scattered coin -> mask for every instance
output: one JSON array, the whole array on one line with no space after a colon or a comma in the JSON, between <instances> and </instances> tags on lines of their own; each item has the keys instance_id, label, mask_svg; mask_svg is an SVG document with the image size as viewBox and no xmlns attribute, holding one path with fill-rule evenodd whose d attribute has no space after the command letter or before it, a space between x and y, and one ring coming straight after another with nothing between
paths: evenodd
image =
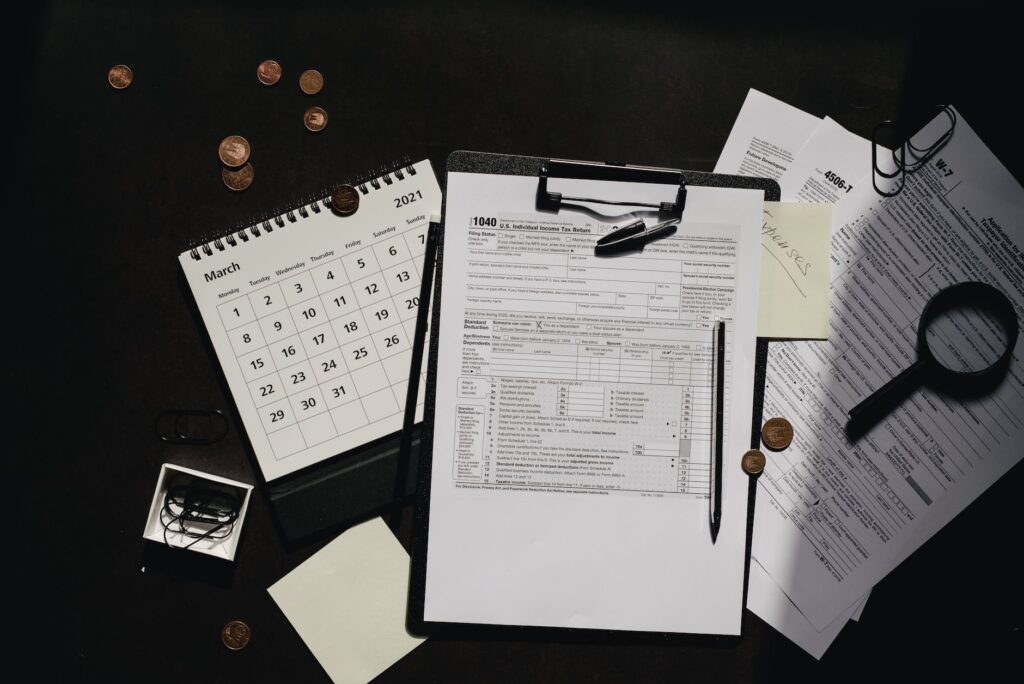
<instances>
[{"instance_id":1,"label":"scattered coin","mask_svg":"<svg viewBox=\"0 0 1024 684\"><path fill-rule=\"evenodd\" d=\"M263 84L269 86L276 84L280 80L282 73L282 69L279 63L273 60L265 60L258 65L257 72L257 78Z\"/></svg>"},{"instance_id":2,"label":"scattered coin","mask_svg":"<svg viewBox=\"0 0 1024 684\"><path fill-rule=\"evenodd\" d=\"M254 167L247 162L244 166L236 170L226 168L222 169L222 180L225 186L231 190L236 191L243 191L250 187L254 179Z\"/></svg>"},{"instance_id":3,"label":"scattered coin","mask_svg":"<svg viewBox=\"0 0 1024 684\"><path fill-rule=\"evenodd\" d=\"M232 620L223 627L221 634L221 638L224 645L229 649L235 651L240 650L247 646L251 639L252 634L250 628L245 622L238 620Z\"/></svg>"},{"instance_id":4,"label":"scattered coin","mask_svg":"<svg viewBox=\"0 0 1024 684\"><path fill-rule=\"evenodd\" d=\"M249 160L251 149L249 142L243 137L238 135L230 135L221 141L218 148L218 154L221 161L224 165L234 169L242 166Z\"/></svg>"},{"instance_id":5,"label":"scattered coin","mask_svg":"<svg viewBox=\"0 0 1024 684\"><path fill-rule=\"evenodd\" d=\"M312 132L320 132L326 127L328 119L328 114L323 108L315 106L306 110L303 117L304 124L307 129Z\"/></svg>"},{"instance_id":6,"label":"scattered coin","mask_svg":"<svg viewBox=\"0 0 1024 684\"><path fill-rule=\"evenodd\" d=\"M127 65L119 64L110 68L108 72L108 82L114 89L122 90L126 88L132 83L133 77L133 72Z\"/></svg>"},{"instance_id":7,"label":"scattered coin","mask_svg":"<svg viewBox=\"0 0 1024 684\"><path fill-rule=\"evenodd\" d=\"M352 185L342 184L337 187L331 197L331 206L333 211L342 216L349 216L355 213L359 205L359 192Z\"/></svg>"},{"instance_id":8,"label":"scattered coin","mask_svg":"<svg viewBox=\"0 0 1024 684\"><path fill-rule=\"evenodd\" d=\"M786 449L791 443L794 435L793 428L789 421L780 417L770 418L763 426L761 432L762 440L768 448L776 451Z\"/></svg>"},{"instance_id":9,"label":"scattered coin","mask_svg":"<svg viewBox=\"0 0 1024 684\"><path fill-rule=\"evenodd\" d=\"M308 95L313 95L318 93L322 90L324 82L323 76L318 70L311 69L303 72L299 78L299 85L302 92Z\"/></svg>"},{"instance_id":10,"label":"scattered coin","mask_svg":"<svg viewBox=\"0 0 1024 684\"><path fill-rule=\"evenodd\" d=\"M766 462L766 457L760 450L752 449L744 453L741 463L742 469L749 475L758 476L763 472Z\"/></svg>"}]
</instances>

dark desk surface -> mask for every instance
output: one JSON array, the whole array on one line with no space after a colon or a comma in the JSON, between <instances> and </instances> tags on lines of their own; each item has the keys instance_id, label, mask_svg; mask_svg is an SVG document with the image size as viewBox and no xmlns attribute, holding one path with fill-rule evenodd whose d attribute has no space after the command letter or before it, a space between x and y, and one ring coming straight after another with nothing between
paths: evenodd
<instances>
[{"instance_id":1,"label":"dark desk surface","mask_svg":"<svg viewBox=\"0 0 1024 684\"><path fill-rule=\"evenodd\" d=\"M234 423L230 436L215 448L175 447L157 442L151 424L168 407L232 407L218 369L192 313L175 257L192 238L281 205L298 195L404 155L431 158L439 170L450 150L468 149L711 169L750 86L869 136L874 123L951 100L1020 179L1022 147L1013 134L1020 42L1005 20L947 15L931 21L907 17L857 18L862 6L835 7L838 17L770 17L737 11L698 15L636 3L523 3L489 9L418 3L331 3L298 10L295 3L203 3L47 4L25 21L8 21L10 137L5 209L6 287L4 500L8 511L6 624L18 634L10 645L36 671L56 670L75 680L254 682L327 680L265 589L316 551L323 541L285 549L261 490L254 497L236 563L211 569L176 563L143 542L141 532L160 464L169 461L257 483L253 462ZM882 663L915 673L958 665L982 670L1011 662L1021 645L1022 593L1014 556L1020 534L1014 513L1024 477L1019 465L876 588L860 623L850 625L819 664L748 612L739 644L666 644L572 640L541 642L513 632L502 638L455 633L435 637L383 674L379 681L735 681L842 677L873 673ZM256 182L246 193L232 194L221 185L215 146L230 133L244 133L252 143ZM219 643L219 629L231 617L248 620L256 635L246 651L230 653ZM313 100L300 95L294 78L308 66L324 72L327 87ZM331 122L320 136L305 132L300 115L312 101L328 109ZM258 86L253 70L266 57L280 61L286 76L275 89ZM119 93L106 84L107 68L122 61L134 68L135 83ZM408 544L411 514L407 509L397 535Z\"/></svg>"}]
</instances>

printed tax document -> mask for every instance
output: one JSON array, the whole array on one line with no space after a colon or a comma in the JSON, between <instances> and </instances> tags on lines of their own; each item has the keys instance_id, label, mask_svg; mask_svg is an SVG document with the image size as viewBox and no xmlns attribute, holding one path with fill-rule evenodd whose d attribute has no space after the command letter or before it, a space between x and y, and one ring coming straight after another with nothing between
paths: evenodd
<instances>
[{"instance_id":1,"label":"printed tax document","mask_svg":"<svg viewBox=\"0 0 1024 684\"><path fill-rule=\"evenodd\" d=\"M407 587L409 579L409 556L381 518L376 518L349 529L267 590L335 684L366 684L424 641L407 633L405 629Z\"/></svg>"},{"instance_id":2,"label":"printed tax document","mask_svg":"<svg viewBox=\"0 0 1024 684\"><path fill-rule=\"evenodd\" d=\"M870 177L864 177L871 158L871 142L845 129L827 116L818 125L779 179L783 202L776 205L766 204L762 241L766 263L762 269L761 296L758 330L760 337L822 339L827 338L831 269L831 206L847 197L862 181L870 183Z\"/></svg>"},{"instance_id":3,"label":"printed tax document","mask_svg":"<svg viewBox=\"0 0 1024 684\"><path fill-rule=\"evenodd\" d=\"M1020 459L1024 424L1024 380L1019 347L1006 378L993 394L965 401L923 387L862 439L851 445L843 430L849 409L916 359L916 325L923 307L934 294L950 284L972 280L988 282L1004 292L1020 312L1024 306L1024 191L961 117L949 143L919 171L907 176L905 189L892 199L881 198L864 184L836 208L838 229L833 236L834 270L830 337L827 342L797 342L774 349L768 367L765 412L790 416L797 431L792 447L769 460L757 500L754 552L758 561L815 627L824 628ZM998 333L965 316L961 333L969 340L994 340ZM938 135L946 117L942 115L914 140L922 148Z\"/></svg>"},{"instance_id":4,"label":"printed tax document","mask_svg":"<svg viewBox=\"0 0 1024 684\"><path fill-rule=\"evenodd\" d=\"M826 117L819 124L801 149L794 162L790 164L779 179L783 201L835 204L851 194L863 182L870 184L871 142L847 130L831 118ZM887 152L880 147L880 154Z\"/></svg>"},{"instance_id":5,"label":"printed tax document","mask_svg":"<svg viewBox=\"0 0 1024 684\"><path fill-rule=\"evenodd\" d=\"M753 389L762 191L689 186L683 221L675 236L649 244L641 254L599 259L592 254L596 240L631 218L611 222L566 209L557 214L535 212L537 177L449 173L446 209L440 311L424 616L425 620L646 631L740 634L748 482L737 461L749 444ZM711 543L709 526L712 324L727 318L726 385L722 525L716 545ZM658 202L674 198L676 186L559 179L552 190L576 195Z\"/></svg>"},{"instance_id":6,"label":"printed tax document","mask_svg":"<svg viewBox=\"0 0 1024 684\"><path fill-rule=\"evenodd\" d=\"M776 204L766 208L762 237L762 264L758 334L763 337L823 339L827 334L827 320L831 216L827 209L809 206ZM822 123L820 119L756 90L750 89L715 168L716 173L766 177L779 181L794 162L803 146ZM784 189L782 197L784 201L819 202L787 196Z\"/></svg>"},{"instance_id":7,"label":"printed tax document","mask_svg":"<svg viewBox=\"0 0 1024 684\"><path fill-rule=\"evenodd\" d=\"M810 169L823 164L832 169L841 169L846 176L853 177L855 165L863 165L862 159L850 158L849 151L859 151L858 137L836 126L831 120L820 119L758 91L751 89L715 168L715 173L736 173L742 175L768 175L779 180L783 199L799 199L798 192L811 182L807 173L788 173L809 145ZM847 620L841 616L820 631L808 621L762 567L752 559L750 566L747 607L815 657L820 658ZM776 329L760 327L767 311L779 309L770 297L762 297L759 315L759 330L765 336L781 337ZM771 164L754 163L767 149L781 149L787 153L770 155ZM858 619L867 599L867 594L850 608L852 619ZM766 278L781 275L769 265L762 268L762 288ZM754 540L760 536L755 516ZM769 347L769 360L772 351L780 343L771 343ZM829 231L828 252L831 260L831 231ZM827 147L834 142L839 144L834 148Z\"/></svg>"},{"instance_id":8,"label":"printed tax document","mask_svg":"<svg viewBox=\"0 0 1024 684\"><path fill-rule=\"evenodd\" d=\"M824 117L801 148L792 164L788 165L779 180L782 199L797 202L813 202L833 205L847 201L858 202L863 195L850 196L854 189L862 184L870 184L871 142L847 130L830 117ZM821 335L806 335L807 339L823 339L827 337L828 321L828 302L830 289L827 285L823 297L825 306L822 319L816 319L824 328ZM806 621L801 615L787 615L782 621L788 628ZM858 621L870 591L855 605L851 618ZM783 632L799 644L807 643L798 638L807 631L801 628L793 633ZM828 231L825 244L825 252L831 266L831 230ZM784 602L776 596L771 605L788 607L792 605L787 598ZM780 620L779 615L770 616L761 611L758 615L770 622ZM821 636L811 642L819 648L804 648L813 653L819 649L823 640ZM838 634L834 620L822 634ZM770 345L768 365L772 363L773 353L778 353L778 345ZM752 590L748 595L761 605L765 605ZM879 146L879 154L888 154L888 150ZM762 302L761 317L767 308ZM841 625L846 619L837 619Z\"/></svg>"},{"instance_id":9,"label":"printed tax document","mask_svg":"<svg viewBox=\"0 0 1024 684\"><path fill-rule=\"evenodd\" d=\"M820 123L821 119L754 89L750 89L713 172L718 173L763 177L778 180L793 162L797 154ZM783 193L782 200L790 199Z\"/></svg>"},{"instance_id":10,"label":"printed tax document","mask_svg":"<svg viewBox=\"0 0 1024 684\"><path fill-rule=\"evenodd\" d=\"M866 597L854 605L849 607L831 623L820 631L807 620L761 566L752 558L748 582L747 608L816 659L821 658L846 624L866 604Z\"/></svg>"}]
</instances>

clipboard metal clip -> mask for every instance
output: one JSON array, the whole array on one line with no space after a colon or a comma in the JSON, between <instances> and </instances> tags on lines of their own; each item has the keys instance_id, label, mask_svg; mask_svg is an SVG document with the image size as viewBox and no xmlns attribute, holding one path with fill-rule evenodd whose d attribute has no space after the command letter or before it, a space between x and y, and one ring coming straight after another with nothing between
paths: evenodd
<instances>
[{"instance_id":1,"label":"clipboard metal clip","mask_svg":"<svg viewBox=\"0 0 1024 684\"><path fill-rule=\"evenodd\" d=\"M686 199L686 188L681 170L607 163L550 159L540 169L536 201L536 210L557 213L563 208L587 212L587 207L577 206L582 203L651 208L669 216L681 219ZM561 193L548 191L548 178L570 178L590 180L667 184L679 185L675 201L656 203L566 196Z\"/></svg>"}]
</instances>

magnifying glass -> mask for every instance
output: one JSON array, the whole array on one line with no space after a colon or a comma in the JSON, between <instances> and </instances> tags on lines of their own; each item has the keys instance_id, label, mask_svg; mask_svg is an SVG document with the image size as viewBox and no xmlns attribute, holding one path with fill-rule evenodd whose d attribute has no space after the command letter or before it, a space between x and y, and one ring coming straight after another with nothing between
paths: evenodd
<instances>
[{"instance_id":1,"label":"magnifying glass","mask_svg":"<svg viewBox=\"0 0 1024 684\"><path fill-rule=\"evenodd\" d=\"M965 282L948 287L932 297L923 310L917 330L917 361L850 410L846 431L849 439L856 440L867 432L919 386L926 385L954 395L977 396L992 391L1007 373L1018 336L1018 319L1013 305L1003 292L987 283Z\"/></svg>"}]
</instances>

